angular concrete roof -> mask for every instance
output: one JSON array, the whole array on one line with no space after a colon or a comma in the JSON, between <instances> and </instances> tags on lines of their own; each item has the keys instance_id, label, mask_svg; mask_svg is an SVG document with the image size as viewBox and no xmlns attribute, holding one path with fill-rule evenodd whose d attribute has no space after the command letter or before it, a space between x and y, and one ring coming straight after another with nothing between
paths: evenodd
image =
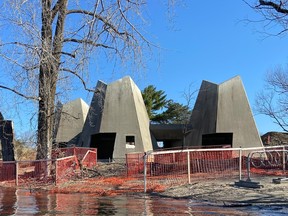
<instances>
[{"instance_id":1,"label":"angular concrete roof","mask_svg":"<svg viewBox=\"0 0 288 216\"><path fill-rule=\"evenodd\" d=\"M107 86L108 85L101 81L98 81L89 109L85 123L83 127L82 133L78 143L79 146L88 147L90 146L91 136L92 135L100 132L100 127L102 120L102 115L104 107L104 104Z\"/></svg>"},{"instance_id":2,"label":"angular concrete roof","mask_svg":"<svg viewBox=\"0 0 288 216\"><path fill-rule=\"evenodd\" d=\"M152 143L150 135L149 124L150 121L146 109L140 90L129 76L125 77L107 85L101 82L98 82L97 87L102 89L101 94L98 90L94 95L91 104L87 119L85 123L79 145L87 147L94 145L101 151L103 151L107 148L112 148L113 152L113 158L125 158L126 153L135 152L142 152L152 150ZM92 141L92 136L98 134L99 136L107 134L115 134L115 140L113 146L108 147L108 143L104 144L105 140L93 140L94 144ZM135 138L135 145L127 146L127 138L132 136Z\"/></svg>"},{"instance_id":3,"label":"angular concrete roof","mask_svg":"<svg viewBox=\"0 0 288 216\"><path fill-rule=\"evenodd\" d=\"M63 105L61 110L60 113L60 118L56 137L55 142L60 143L77 144L79 137L79 135L82 131L84 123L85 122L89 107L81 98L74 100L67 103Z\"/></svg>"},{"instance_id":4,"label":"angular concrete roof","mask_svg":"<svg viewBox=\"0 0 288 216\"><path fill-rule=\"evenodd\" d=\"M237 76L229 80L218 85L207 81L203 81L191 116L192 132L188 135L189 141L188 145L198 146L202 146L202 139L204 134L226 133L233 134L233 138L232 147L259 147L263 145L256 126L244 87L240 77Z\"/></svg>"}]
</instances>

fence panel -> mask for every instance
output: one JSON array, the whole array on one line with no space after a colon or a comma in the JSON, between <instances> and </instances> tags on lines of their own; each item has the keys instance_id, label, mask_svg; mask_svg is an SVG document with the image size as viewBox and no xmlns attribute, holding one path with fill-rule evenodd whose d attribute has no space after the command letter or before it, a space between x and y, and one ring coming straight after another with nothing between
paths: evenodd
<instances>
[{"instance_id":1,"label":"fence panel","mask_svg":"<svg viewBox=\"0 0 288 216\"><path fill-rule=\"evenodd\" d=\"M16 177L16 162L6 162L0 161L0 181L15 181Z\"/></svg>"},{"instance_id":2,"label":"fence panel","mask_svg":"<svg viewBox=\"0 0 288 216\"><path fill-rule=\"evenodd\" d=\"M239 177L239 173L243 166L240 157L240 149L222 148L224 149L192 149L168 151L153 152L147 156L146 163L146 176L144 180L144 184L149 187L154 187L158 185L169 185L169 186L189 183L193 181L205 178L210 178L231 177L235 178Z\"/></svg>"},{"instance_id":3,"label":"fence panel","mask_svg":"<svg viewBox=\"0 0 288 216\"><path fill-rule=\"evenodd\" d=\"M245 179L251 178L255 178L259 179L259 178L267 176L276 177L286 177L288 173L288 146L273 146L271 147L262 148L244 149L243 152L243 167L244 167L243 171L243 175ZM248 173L247 167L249 167L249 171Z\"/></svg>"},{"instance_id":4,"label":"fence panel","mask_svg":"<svg viewBox=\"0 0 288 216\"><path fill-rule=\"evenodd\" d=\"M126 154L126 164L127 176L134 177L143 177L144 169L144 153L128 153L130 154Z\"/></svg>"},{"instance_id":5,"label":"fence panel","mask_svg":"<svg viewBox=\"0 0 288 216\"><path fill-rule=\"evenodd\" d=\"M53 149L52 154L52 158L56 159L57 158L61 158L76 155L79 160L82 160L85 155L89 150L92 151L96 151L97 153L97 149L95 148L77 147L68 147L66 148L61 148Z\"/></svg>"},{"instance_id":6,"label":"fence panel","mask_svg":"<svg viewBox=\"0 0 288 216\"><path fill-rule=\"evenodd\" d=\"M56 160L56 183L61 183L71 179L73 179L78 176L79 172L79 165L77 157L75 155L63 158L61 158Z\"/></svg>"},{"instance_id":7,"label":"fence panel","mask_svg":"<svg viewBox=\"0 0 288 216\"><path fill-rule=\"evenodd\" d=\"M54 183L55 179L55 161L53 160L38 160L36 161L18 161L18 177L17 181L18 185L29 185L29 186L41 184L41 185L46 184L50 184Z\"/></svg>"},{"instance_id":8,"label":"fence panel","mask_svg":"<svg viewBox=\"0 0 288 216\"><path fill-rule=\"evenodd\" d=\"M48 160L24 161L18 161L6 162L0 161L0 181L4 181L9 184L12 183L18 185L26 185L28 186L44 184L51 184L56 182L63 182L73 178L77 177L81 170L80 171L79 161L85 167L93 168L97 163L97 149L93 148L80 148L75 147L71 148L61 148L53 150L52 157L56 159ZM67 155L69 157L63 157Z\"/></svg>"},{"instance_id":9,"label":"fence panel","mask_svg":"<svg viewBox=\"0 0 288 216\"><path fill-rule=\"evenodd\" d=\"M84 156L81 162L81 163L83 167L92 168L95 166L96 166L97 162L97 152L95 151L88 150Z\"/></svg>"}]
</instances>

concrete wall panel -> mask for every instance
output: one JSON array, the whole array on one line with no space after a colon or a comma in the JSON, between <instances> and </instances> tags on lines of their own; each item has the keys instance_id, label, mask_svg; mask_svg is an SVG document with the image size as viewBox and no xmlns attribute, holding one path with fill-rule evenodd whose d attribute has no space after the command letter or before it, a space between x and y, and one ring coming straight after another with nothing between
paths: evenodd
<instances>
[{"instance_id":1,"label":"concrete wall panel","mask_svg":"<svg viewBox=\"0 0 288 216\"><path fill-rule=\"evenodd\" d=\"M114 148L113 157L114 159L121 158L125 158L125 153L136 152L141 152L152 149L152 145L150 137L149 126L149 120L142 97L141 92L135 84L130 77L125 77L117 81L108 85L107 88L102 119L100 130L101 133L116 133L116 138ZM135 136L135 148L126 148L126 136Z\"/></svg>"},{"instance_id":2,"label":"concrete wall panel","mask_svg":"<svg viewBox=\"0 0 288 216\"><path fill-rule=\"evenodd\" d=\"M216 133L227 132L233 132L233 147L258 147L262 146L262 142L259 135L252 113L241 79L239 76L238 76L219 85L218 109L217 118L217 126Z\"/></svg>"},{"instance_id":3,"label":"concrete wall panel","mask_svg":"<svg viewBox=\"0 0 288 216\"><path fill-rule=\"evenodd\" d=\"M108 85L101 81L98 81L96 88L96 91L93 96L89 109L85 123L82 132L81 136L78 143L78 146L86 147L90 147L91 135L96 134L100 132L100 127L102 119L102 114L104 107L104 103L107 86Z\"/></svg>"},{"instance_id":4,"label":"concrete wall panel","mask_svg":"<svg viewBox=\"0 0 288 216\"><path fill-rule=\"evenodd\" d=\"M61 112L60 118L57 135L55 140L58 144L63 142L76 145L78 142L79 136L82 131L84 123L85 122L89 107L81 98L68 102L69 103L63 105Z\"/></svg>"},{"instance_id":5,"label":"concrete wall panel","mask_svg":"<svg viewBox=\"0 0 288 216\"><path fill-rule=\"evenodd\" d=\"M217 110L218 90L218 85L205 81L203 81L201 85L191 117L190 122L192 126L192 131L187 137L187 144L190 146L201 146L202 142L202 134L215 133L216 129Z\"/></svg>"}]
</instances>

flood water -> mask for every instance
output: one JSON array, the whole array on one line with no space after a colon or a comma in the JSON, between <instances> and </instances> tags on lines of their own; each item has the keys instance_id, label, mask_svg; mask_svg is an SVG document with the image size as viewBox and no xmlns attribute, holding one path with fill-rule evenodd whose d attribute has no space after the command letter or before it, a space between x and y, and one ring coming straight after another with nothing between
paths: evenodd
<instances>
[{"instance_id":1,"label":"flood water","mask_svg":"<svg viewBox=\"0 0 288 216\"><path fill-rule=\"evenodd\" d=\"M0 215L132 215L149 215L191 215L195 216L206 215L284 215L288 214L288 209L280 206L276 207L246 207L230 208L214 205L207 203L201 203L187 199L180 199L162 198L154 196L141 195L125 195L113 197L97 197L92 194L51 194L41 191L32 191L20 189L4 188L0 188Z\"/></svg>"}]
</instances>

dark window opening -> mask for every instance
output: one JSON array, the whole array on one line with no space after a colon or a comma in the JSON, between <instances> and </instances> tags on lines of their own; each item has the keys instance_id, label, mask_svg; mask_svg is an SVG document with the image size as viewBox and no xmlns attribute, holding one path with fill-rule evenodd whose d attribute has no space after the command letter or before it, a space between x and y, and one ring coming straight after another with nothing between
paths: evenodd
<instances>
[{"instance_id":1,"label":"dark window opening","mask_svg":"<svg viewBox=\"0 0 288 216\"><path fill-rule=\"evenodd\" d=\"M181 145L179 145L179 140L157 140L157 147L161 149L176 149L181 147Z\"/></svg>"},{"instance_id":2,"label":"dark window opening","mask_svg":"<svg viewBox=\"0 0 288 216\"><path fill-rule=\"evenodd\" d=\"M113 159L114 144L115 144L116 133L98 133L100 134L95 134L91 136L91 138L90 147L97 148L97 159Z\"/></svg>"},{"instance_id":3,"label":"dark window opening","mask_svg":"<svg viewBox=\"0 0 288 216\"><path fill-rule=\"evenodd\" d=\"M135 136L126 136L126 149L134 149L135 147Z\"/></svg>"},{"instance_id":4,"label":"dark window opening","mask_svg":"<svg viewBox=\"0 0 288 216\"><path fill-rule=\"evenodd\" d=\"M232 148L233 138L233 133L215 133L213 134L203 134L202 137L202 146L221 146L230 145Z\"/></svg>"},{"instance_id":5,"label":"dark window opening","mask_svg":"<svg viewBox=\"0 0 288 216\"><path fill-rule=\"evenodd\" d=\"M133 145L135 145L135 136L126 136L126 144Z\"/></svg>"}]
</instances>

